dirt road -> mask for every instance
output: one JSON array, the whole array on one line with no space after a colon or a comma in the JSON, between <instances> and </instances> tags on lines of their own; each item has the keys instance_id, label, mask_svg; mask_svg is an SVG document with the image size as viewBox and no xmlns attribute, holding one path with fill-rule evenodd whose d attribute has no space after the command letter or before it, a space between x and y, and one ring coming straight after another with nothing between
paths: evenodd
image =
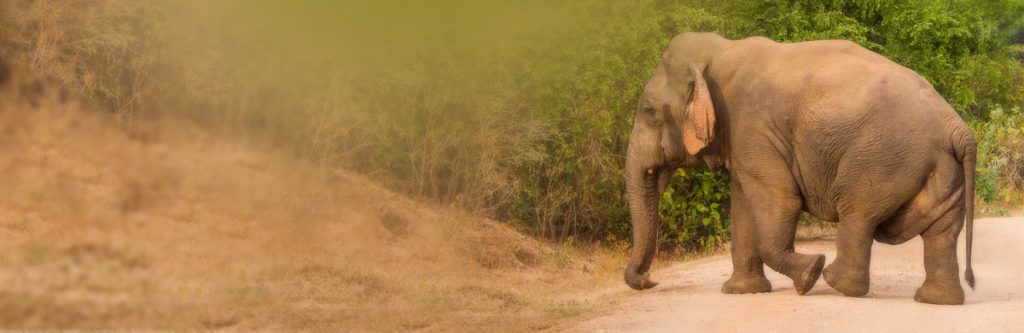
<instances>
[{"instance_id":1,"label":"dirt road","mask_svg":"<svg viewBox=\"0 0 1024 333\"><path fill-rule=\"evenodd\" d=\"M912 299L916 289L923 281L922 244L919 238L903 244L894 246L876 243L873 249L870 293L864 298L845 297L821 280L804 296L797 295L790 280L772 270L767 274L775 289L770 293L747 295L725 295L718 291L732 270L729 255L721 255L694 262L682 263L653 273L652 278L662 284L651 290L636 293L569 330L585 332L867 332L1024 332L1024 217L984 219L977 221L975 227L974 269L977 277L977 290L966 290L966 304L962 306L941 306L917 303ZM832 240L798 243L797 250L804 253L825 253L830 263L836 255ZM963 234L961 234L960 261L963 268Z\"/></svg>"}]
</instances>

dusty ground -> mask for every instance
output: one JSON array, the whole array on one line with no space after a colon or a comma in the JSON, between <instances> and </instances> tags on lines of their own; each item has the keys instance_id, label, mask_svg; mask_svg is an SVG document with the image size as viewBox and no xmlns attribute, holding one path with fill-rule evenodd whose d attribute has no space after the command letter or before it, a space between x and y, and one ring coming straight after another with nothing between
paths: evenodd
<instances>
[{"instance_id":1,"label":"dusty ground","mask_svg":"<svg viewBox=\"0 0 1024 333\"><path fill-rule=\"evenodd\" d=\"M604 311L599 311L582 323L563 327L566 331L583 332L816 332L930 332L944 331L965 332L1003 332L1024 330L1024 217L982 219L976 222L974 267L978 283L976 290L966 292L966 304L962 306L942 306L917 303L912 299L916 289L924 280L920 238L897 246L876 244L873 249L870 293L864 298L845 297L820 280L806 296L796 295L790 280L772 270L768 275L775 289L772 293L748 295L724 295L718 290L731 272L731 263L727 254L692 262L682 263L653 272L653 278L661 283L658 287L623 298ZM829 261L836 256L832 241L816 241L797 244L797 250L806 253L825 253ZM961 235L960 256L963 267L963 235Z\"/></svg>"}]
</instances>

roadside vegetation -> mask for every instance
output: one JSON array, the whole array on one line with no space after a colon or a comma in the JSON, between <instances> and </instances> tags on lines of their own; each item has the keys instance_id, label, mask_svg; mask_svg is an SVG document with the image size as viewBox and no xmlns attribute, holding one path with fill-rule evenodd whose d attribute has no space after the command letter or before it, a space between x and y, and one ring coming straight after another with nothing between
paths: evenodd
<instances>
[{"instance_id":1,"label":"roadside vegetation","mask_svg":"<svg viewBox=\"0 0 1024 333\"><path fill-rule=\"evenodd\" d=\"M295 4L271 1L0 0L0 56L16 70L61 88L52 98L79 101L107 113L129 129L139 120L166 117L184 118L209 130L265 147L283 148L304 160L363 174L399 193L507 223L524 232L561 243L622 245L628 243L630 226L623 190L623 157L637 97L671 37L684 31L713 31L732 38L760 35L787 42L834 38L850 39L924 75L973 127L981 141L978 196L982 215L1008 214L1024 204L1024 2L1019 0L891 1L675 1L653 0L486 3L454 0L428 3L344 2ZM694 170L680 173L663 197L661 247L672 250L708 251L728 241L728 177L720 171Z\"/></svg>"}]
</instances>

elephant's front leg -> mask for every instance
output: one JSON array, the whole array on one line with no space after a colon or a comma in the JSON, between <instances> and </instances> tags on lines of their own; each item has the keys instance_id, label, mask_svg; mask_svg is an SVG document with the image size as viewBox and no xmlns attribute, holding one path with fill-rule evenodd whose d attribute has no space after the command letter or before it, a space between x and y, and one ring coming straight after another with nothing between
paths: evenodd
<instances>
[{"instance_id":1,"label":"elephant's front leg","mask_svg":"<svg viewBox=\"0 0 1024 333\"><path fill-rule=\"evenodd\" d=\"M754 221L748 209L741 186L735 180L730 183L731 196L730 211L731 223L730 227L731 235L731 251L733 266L733 272L730 278L722 286L722 292L728 294L736 294L770 292L772 288L771 284L764 274L763 263L757 251L756 231L753 225Z\"/></svg>"},{"instance_id":2,"label":"elephant's front leg","mask_svg":"<svg viewBox=\"0 0 1024 333\"><path fill-rule=\"evenodd\" d=\"M802 199L788 175L742 181L747 208L751 210L754 221L753 225L756 230L757 251L766 265L792 279L797 293L802 295L809 291L820 277L825 259L822 254L810 255L796 253L794 246L797 219L802 207ZM770 178L774 181L764 181Z\"/></svg>"}]
</instances>

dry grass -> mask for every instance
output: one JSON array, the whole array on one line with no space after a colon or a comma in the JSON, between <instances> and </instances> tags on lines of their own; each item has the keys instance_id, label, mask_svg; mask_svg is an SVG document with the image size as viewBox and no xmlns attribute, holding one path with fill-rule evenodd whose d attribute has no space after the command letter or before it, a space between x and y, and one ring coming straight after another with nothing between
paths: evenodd
<instances>
[{"instance_id":1,"label":"dry grass","mask_svg":"<svg viewBox=\"0 0 1024 333\"><path fill-rule=\"evenodd\" d=\"M151 44L158 40L153 32L152 12L157 6L129 0L0 0L0 56L49 82L61 84L63 94L118 113L121 118L130 119L147 107L144 103L152 97L156 81L153 74L158 59Z\"/></svg>"},{"instance_id":2,"label":"dry grass","mask_svg":"<svg viewBox=\"0 0 1024 333\"><path fill-rule=\"evenodd\" d=\"M0 187L0 323L7 329L259 329L344 331L519 331L545 328L589 310L594 304L580 296L597 287L617 284L625 249L589 250L568 246L555 247L524 236L506 226L452 209L425 204L404 198L350 172L318 167L287 155L212 136L186 122L163 119L120 125L106 115L78 111L78 107L47 95L25 96L13 89L0 96L0 172L5 175Z\"/></svg>"}]
</instances>

